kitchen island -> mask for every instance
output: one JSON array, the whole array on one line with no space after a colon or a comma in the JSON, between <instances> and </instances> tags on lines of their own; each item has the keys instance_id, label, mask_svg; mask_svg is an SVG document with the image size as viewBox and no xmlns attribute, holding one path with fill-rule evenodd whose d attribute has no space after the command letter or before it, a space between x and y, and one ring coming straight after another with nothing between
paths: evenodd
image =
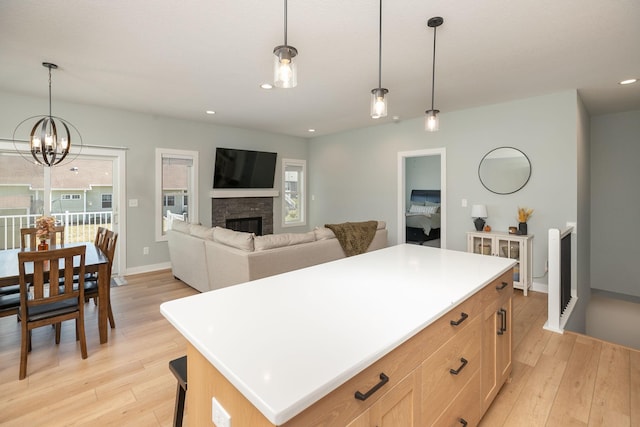
<instances>
[{"instance_id":1,"label":"kitchen island","mask_svg":"<svg viewBox=\"0 0 640 427\"><path fill-rule=\"evenodd\" d=\"M190 425L212 425L212 397L231 415L232 427L294 425L363 426L380 417L382 425L429 425L453 415L471 425L476 424L511 371L511 305L513 260L413 245L399 245L372 252L164 303L160 311L188 340L188 377L187 410ZM461 402L469 420L453 414Z\"/></svg>"}]
</instances>

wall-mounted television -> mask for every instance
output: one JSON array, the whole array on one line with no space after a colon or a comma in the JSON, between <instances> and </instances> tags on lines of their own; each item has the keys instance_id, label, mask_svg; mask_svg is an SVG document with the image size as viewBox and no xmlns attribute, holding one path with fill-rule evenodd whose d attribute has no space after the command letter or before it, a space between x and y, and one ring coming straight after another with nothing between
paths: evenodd
<instances>
[{"instance_id":1,"label":"wall-mounted television","mask_svg":"<svg viewBox=\"0 0 640 427\"><path fill-rule=\"evenodd\" d=\"M275 173L277 153L236 149L224 148L217 147L216 151L213 184L213 189L222 189L273 188Z\"/></svg>"}]
</instances>

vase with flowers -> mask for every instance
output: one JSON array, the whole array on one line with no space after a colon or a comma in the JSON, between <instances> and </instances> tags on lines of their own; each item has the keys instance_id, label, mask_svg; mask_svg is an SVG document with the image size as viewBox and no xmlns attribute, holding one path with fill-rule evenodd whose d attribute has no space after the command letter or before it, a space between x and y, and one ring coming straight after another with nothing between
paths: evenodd
<instances>
[{"instance_id":1,"label":"vase with flowers","mask_svg":"<svg viewBox=\"0 0 640 427\"><path fill-rule=\"evenodd\" d=\"M523 235L527 235L528 231L527 221L533 213L533 209L518 207L518 234Z\"/></svg>"},{"instance_id":2,"label":"vase with flowers","mask_svg":"<svg viewBox=\"0 0 640 427\"><path fill-rule=\"evenodd\" d=\"M40 242L37 249L40 250L48 250L48 244L47 240L50 239L51 234L54 232L55 222L55 218L48 216L42 216L36 220L36 237Z\"/></svg>"}]
</instances>

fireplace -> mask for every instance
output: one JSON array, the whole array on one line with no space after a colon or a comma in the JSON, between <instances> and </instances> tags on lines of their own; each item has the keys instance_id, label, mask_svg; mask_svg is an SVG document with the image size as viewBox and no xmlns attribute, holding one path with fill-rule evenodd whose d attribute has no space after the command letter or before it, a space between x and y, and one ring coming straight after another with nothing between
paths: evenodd
<instances>
[{"instance_id":1,"label":"fireplace","mask_svg":"<svg viewBox=\"0 0 640 427\"><path fill-rule=\"evenodd\" d=\"M253 232L260 235L273 234L273 197L231 197L229 198L212 198L212 226L216 226L233 229L237 231L246 231ZM260 218L260 234L253 230L236 229L234 225L230 225L229 221L245 220L252 220L255 218Z\"/></svg>"},{"instance_id":2,"label":"fireplace","mask_svg":"<svg viewBox=\"0 0 640 427\"><path fill-rule=\"evenodd\" d=\"M240 218L226 219L226 228L237 231L253 233L256 235L261 236L262 234L262 217L249 217L245 218Z\"/></svg>"}]
</instances>

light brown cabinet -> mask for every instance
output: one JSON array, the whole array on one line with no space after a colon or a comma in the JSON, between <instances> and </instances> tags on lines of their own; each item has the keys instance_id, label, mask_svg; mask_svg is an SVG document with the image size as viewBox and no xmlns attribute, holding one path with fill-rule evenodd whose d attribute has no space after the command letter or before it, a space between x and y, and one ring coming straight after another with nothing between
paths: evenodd
<instances>
[{"instance_id":1,"label":"light brown cabinet","mask_svg":"<svg viewBox=\"0 0 640 427\"><path fill-rule=\"evenodd\" d=\"M399 426L408 427L421 427L415 415L420 413L417 409L420 403L419 394L418 373L414 371L403 379L395 386L377 400L372 406L350 423L346 427L368 427L372 426L381 427L395 427Z\"/></svg>"},{"instance_id":2,"label":"light brown cabinet","mask_svg":"<svg viewBox=\"0 0 640 427\"><path fill-rule=\"evenodd\" d=\"M511 302L513 290L513 272L509 270L388 354L346 382L286 423L285 427L309 426L389 427L477 425L511 371ZM211 425L211 396L215 396L231 415L235 426L272 427L271 423L222 376L196 349L188 345L189 394L187 392L189 421L195 420L198 426ZM366 399L357 399L356 392L367 395Z\"/></svg>"}]
</instances>

